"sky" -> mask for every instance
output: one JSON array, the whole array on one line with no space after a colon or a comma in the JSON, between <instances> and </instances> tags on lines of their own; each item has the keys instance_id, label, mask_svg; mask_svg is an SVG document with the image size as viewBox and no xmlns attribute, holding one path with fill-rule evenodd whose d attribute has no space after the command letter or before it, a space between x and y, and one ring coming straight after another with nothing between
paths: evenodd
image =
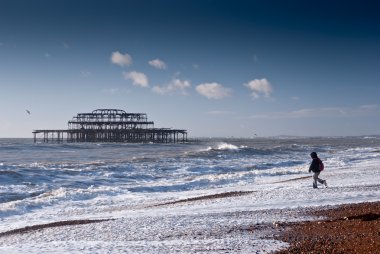
<instances>
[{"instance_id":1,"label":"sky","mask_svg":"<svg viewBox=\"0 0 380 254\"><path fill-rule=\"evenodd\" d=\"M380 14L380 8L375 1L295 1L155 0L93 1L77 0L0 0L0 137L31 137L34 129L66 129L68 121L78 113L85 113L101 108L121 109L133 113L147 113L149 121L155 121L155 126L188 130L189 137L260 137L284 135L299 136L343 136L380 134Z\"/></svg>"}]
</instances>

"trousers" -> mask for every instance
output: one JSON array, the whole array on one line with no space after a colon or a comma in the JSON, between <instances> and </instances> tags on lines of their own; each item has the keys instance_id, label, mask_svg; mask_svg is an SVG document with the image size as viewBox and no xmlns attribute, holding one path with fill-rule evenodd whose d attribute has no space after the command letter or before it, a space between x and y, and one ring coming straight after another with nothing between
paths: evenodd
<instances>
[{"instance_id":1,"label":"trousers","mask_svg":"<svg viewBox=\"0 0 380 254\"><path fill-rule=\"evenodd\" d=\"M318 182L322 184L324 184L325 181L319 178L320 172L314 172L313 177L313 187L316 188L317 188L317 182Z\"/></svg>"}]
</instances>

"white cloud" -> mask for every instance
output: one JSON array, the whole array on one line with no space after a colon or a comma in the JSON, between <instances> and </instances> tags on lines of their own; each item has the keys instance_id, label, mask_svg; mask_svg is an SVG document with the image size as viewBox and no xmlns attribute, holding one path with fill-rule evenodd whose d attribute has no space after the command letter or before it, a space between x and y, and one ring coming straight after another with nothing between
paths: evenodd
<instances>
[{"instance_id":1,"label":"white cloud","mask_svg":"<svg viewBox=\"0 0 380 254\"><path fill-rule=\"evenodd\" d=\"M149 86L149 82L147 77L144 73L133 71L129 72L123 72L123 75L126 80L132 80L133 85L144 87L148 87Z\"/></svg>"},{"instance_id":2,"label":"white cloud","mask_svg":"<svg viewBox=\"0 0 380 254\"><path fill-rule=\"evenodd\" d=\"M221 84L214 82L212 83L206 83L196 86L196 91L200 94L210 99L221 99L230 96L231 92L231 89L223 87Z\"/></svg>"},{"instance_id":3,"label":"white cloud","mask_svg":"<svg viewBox=\"0 0 380 254\"><path fill-rule=\"evenodd\" d=\"M293 96L292 95L291 100L295 100L296 101L300 99L298 96Z\"/></svg>"},{"instance_id":4,"label":"white cloud","mask_svg":"<svg viewBox=\"0 0 380 254\"><path fill-rule=\"evenodd\" d=\"M47 52L46 52L44 56L46 57L44 58L50 58L51 56L51 54Z\"/></svg>"},{"instance_id":5,"label":"white cloud","mask_svg":"<svg viewBox=\"0 0 380 254\"><path fill-rule=\"evenodd\" d=\"M252 92L252 94L251 94L254 99L256 99L263 95L268 98L269 98L273 90L271 85L267 79L265 78L261 79L257 79L249 81L246 85L245 83L244 86L248 87Z\"/></svg>"},{"instance_id":6,"label":"white cloud","mask_svg":"<svg viewBox=\"0 0 380 254\"><path fill-rule=\"evenodd\" d=\"M152 60L148 62L149 64L150 65L155 68L158 69L163 70L167 69L167 67L166 63L159 59L156 59Z\"/></svg>"},{"instance_id":7,"label":"white cloud","mask_svg":"<svg viewBox=\"0 0 380 254\"><path fill-rule=\"evenodd\" d=\"M128 54L127 53L123 55L118 51L114 51L116 52L112 52L111 57L111 62L118 65L123 66L128 66L132 64L132 57Z\"/></svg>"},{"instance_id":8,"label":"white cloud","mask_svg":"<svg viewBox=\"0 0 380 254\"><path fill-rule=\"evenodd\" d=\"M176 78L172 80L171 81L168 85L164 86L155 86L152 88L153 92L160 94L177 93L184 95L186 95L187 94L186 89L191 87L191 85L189 81L187 80L181 80Z\"/></svg>"}]
</instances>

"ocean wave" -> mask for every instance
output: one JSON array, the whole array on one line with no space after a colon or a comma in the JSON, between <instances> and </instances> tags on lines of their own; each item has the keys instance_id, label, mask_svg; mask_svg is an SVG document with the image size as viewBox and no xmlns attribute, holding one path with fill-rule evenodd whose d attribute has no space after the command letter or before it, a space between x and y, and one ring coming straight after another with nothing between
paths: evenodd
<instances>
[{"instance_id":1,"label":"ocean wave","mask_svg":"<svg viewBox=\"0 0 380 254\"><path fill-rule=\"evenodd\" d=\"M12 191L13 192L7 192L3 193L3 191L0 196L0 203L5 203L14 201L23 200L28 198L35 197L43 193L43 191L34 192L26 193L16 193Z\"/></svg>"},{"instance_id":2,"label":"ocean wave","mask_svg":"<svg viewBox=\"0 0 380 254\"><path fill-rule=\"evenodd\" d=\"M226 143L220 143L220 145L219 143L215 149L218 150L237 150L240 148L237 146L232 144Z\"/></svg>"},{"instance_id":3,"label":"ocean wave","mask_svg":"<svg viewBox=\"0 0 380 254\"><path fill-rule=\"evenodd\" d=\"M23 175L18 172L14 170L0 170L0 176L1 174L0 180L1 178L1 177L5 177L18 178L23 177L21 176Z\"/></svg>"},{"instance_id":4,"label":"ocean wave","mask_svg":"<svg viewBox=\"0 0 380 254\"><path fill-rule=\"evenodd\" d=\"M127 193L130 191L118 187L102 186L97 187L89 186L83 189L61 187L57 189L47 190L23 194L13 195L14 198L10 195L7 202L0 203L0 217L4 218L8 216L18 215L31 212L40 209L56 205L62 203L80 201L77 205L81 206L84 201L95 199L101 197L109 197ZM71 203L72 206L75 206L75 203Z\"/></svg>"},{"instance_id":5,"label":"ocean wave","mask_svg":"<svg viewBox=\"0 0 380 254\"><path fill-rule=\"evenodd\" d=\"M350 138L332 139L304 139L209 139L190 144L45 144L16 143L17 152L10 146L8 152L1 150L0 167L0 193L8 195L0 205L0 214L28 213L40 208L49 210L52 205L69 204L69 207L103 198L112 200L112 196L133 192L132 196L145 196L144 192L177 192L198 189L205 190L227 186L252 184L261 179L273 177L277 179L286 175L307 174L310 161L310 152L315 150L324 162L327 172L332 168L341 168L376 159L380 156L380 145L377 139Z\"/></svg>"},{"instance_id":6,"label":"ocean wave","mask_svg":"<svg viewBox=\"0 0 380 254\"><path fill-rule=\"evenodd\" d=\"M234 151L239 150L239 147L235 145L228 143L223 142L221 143L216 144L209 146L208 146L205 148L200 149L199 152L217 151L231 150ZM247 146L243 146L241 147L245 147Z\"/></svg>"},{"instance_id":7,"label":"ocean wave","mask_svg":"<svg viewBox=\"0 0 380 254\"><path fill-rule=\"evenodd\" d=\"M376 136L367 136L363 137L363 139L380 139L380 137Z\"/></svg>"}]
</instances>

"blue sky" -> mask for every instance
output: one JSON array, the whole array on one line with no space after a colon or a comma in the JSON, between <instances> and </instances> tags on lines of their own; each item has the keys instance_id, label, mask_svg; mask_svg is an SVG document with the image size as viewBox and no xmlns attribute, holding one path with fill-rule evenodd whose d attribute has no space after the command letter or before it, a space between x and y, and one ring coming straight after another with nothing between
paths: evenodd
<instances>
[{"instance_id":1,"label":"blue sky","mask_svg":"<svg viewBox=\"0 0 380 254\"><path fill-rule=\"evenodd\" d=\"M115 108L133 112L145 112L156 127L187 128L192 137L225 136L243 137L284 135L323 136L380 134L380 8L372 1L314 1L244 1L202 0L196 1L152 0L98 1L71 0L41 1L0 0L0 137L31 137L34 129L64 129L71 118L79 112L89 112L98 108Z\"/></svg>"}]
</instances>

